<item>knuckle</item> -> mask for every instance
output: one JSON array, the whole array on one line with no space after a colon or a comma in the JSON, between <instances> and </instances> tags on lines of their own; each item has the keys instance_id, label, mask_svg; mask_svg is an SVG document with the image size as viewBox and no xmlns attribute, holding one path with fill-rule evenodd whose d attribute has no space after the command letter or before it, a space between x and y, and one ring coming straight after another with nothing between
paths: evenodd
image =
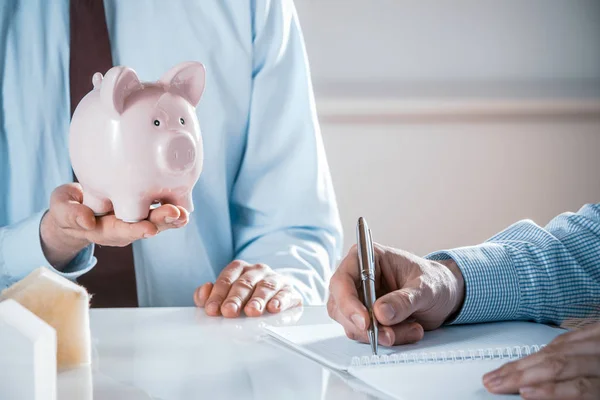
<instances>
[{"instance_id":1,"label":"knuckle","mask_svg":"<svg viewBox=\"0 0 600 400\"><path fill-rule=\"evenodd\" d=\"M216 285L229 286L232 284L232 281L230 277L226 276L220 276L215 282Z\"/></svg>"},{"instance_id":2,"label":"knuckle","mask_svg":"<svg viewBox=\"0 0 600 400\"><path fill-rule=\"evenodd\" d=\"M272 278L267 278L262 280L261 280L258 285L259 286L264 289L274 291L272 290L277 290L278 286L277 282Z\"/></svg>"},{"instance_id":3,"label":"knuckle","mask_svg":"<svg viewBox=\"0 0 600 400\"><path fill-rule=\"evenodd\" d=\"M243 278L240 278L235 282L233 286L240 289L245 289L250 290L254 288L254 284L251 280L241 277Z\"/></svg>"},{"instance_id":4,"label":"knuckle","mask_svg":"<svg viewBox=\"0 0 600 400\"><path fill-rule=\"evenodd\" d=\"M262 271L267 271L271 268L269 266L263 263L257 263L259 264L254 264L253 267L254 269Z\"/></svg>"},{"instance_id":5,"label":"knuckle","mask_svg":"<svg viewBox=\"0 0 600 400\"><path fill-rule=\"evenodd\" d=\"M229 264L228 269L235 269L244 267L246 264L244 261L240 260L234 260Z\"/></svg>"}]
</instances>

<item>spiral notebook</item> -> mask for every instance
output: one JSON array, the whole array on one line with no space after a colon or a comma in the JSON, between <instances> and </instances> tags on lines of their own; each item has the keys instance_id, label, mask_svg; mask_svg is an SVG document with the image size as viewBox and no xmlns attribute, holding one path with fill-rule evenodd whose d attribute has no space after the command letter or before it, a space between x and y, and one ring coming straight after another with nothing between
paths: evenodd
<instances>
[{"instance_id":1,"label":"spiral notebook","mask_svg":"<svg viewBox=\"0 0 600 400\"><path fill-rule=\"evenodd\" d=\"M265 328L269 335L284 344L326 366L349 374L390 397L399 399L440 398L480 399L502 397L489 394L480 382L483 375L507 362L536 352L565 330L544 325L526 322L501 322L495 323L443 327L435 331L427 332L420 343L389 348L381 347L378 356L371 356L369 345L358 343L347 338L342 327L336 323Z\"/></svg>"}]
</instances>

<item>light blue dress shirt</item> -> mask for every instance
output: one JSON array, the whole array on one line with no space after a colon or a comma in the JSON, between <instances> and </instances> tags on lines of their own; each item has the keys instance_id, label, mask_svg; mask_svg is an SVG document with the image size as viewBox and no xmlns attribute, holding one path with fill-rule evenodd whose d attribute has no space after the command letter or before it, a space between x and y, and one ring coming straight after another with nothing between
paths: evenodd
<instances>
[{"instance_id":1,"label":"light blue dress shirt","mask_svg":"<svg viewBox=\"0 0 600 400\"><path fill-rule=\"evenodd\" d=\"M466 291L464 305L452 324L508 320L531 320L544 323L572 326L580 325L583 320L600 321L600 204L584 205L577 213L565 213L555 217L544 229L529 220L519 221L480 245L432 253L427 257L436 260L452 258L458 265L464 277Z\"/></svg>"},{"instance_id":2,"label":"light blue dress shirt","mask_svg":"<svg viewBox=\"0 0 600 400\"><path fill-rule=\"evenodd\" d=\"M197 110L204 142L205 160L203 172L193 192L195 210L188 225L133 244L140 306L192 306L195 287L216 278L222 269L234 259L264 263L290 277L308 304L323 303L331 270L341 255L341 226L316 114L305 47L292 1L192 0L105 0L105 8L114 64L132 67L142 80L156 80L174 64L195 59L207 66L206 89ZM69 84L69 0L1 0L0 5L0 90L0 289L20 279L39 266L49 266L40 245L39 226L53 189L73 179L67 148L70 115ZM62 273L73 280L95 265L92 245L78 254Z\"/></svg>"}]
</instances>

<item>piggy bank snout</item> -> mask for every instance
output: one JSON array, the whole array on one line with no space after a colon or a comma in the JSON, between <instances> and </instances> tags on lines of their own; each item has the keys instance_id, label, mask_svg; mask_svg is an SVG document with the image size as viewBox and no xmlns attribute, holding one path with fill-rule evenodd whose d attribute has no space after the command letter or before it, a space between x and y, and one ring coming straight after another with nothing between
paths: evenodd
<instances>
[{"instance_id":1,"label":"piggy bank snout","mask_svg":"<svg viewBox=\"0 0 600 400\"><path fill-rule=\"evenodd\" d=\"M182 132L178 132L168 142L166 148L166 164L168 169L174 172L182 172L190 170L194 166L197 156L197 147L194 141L188 133Z\"/></svg>"}]
</instances>

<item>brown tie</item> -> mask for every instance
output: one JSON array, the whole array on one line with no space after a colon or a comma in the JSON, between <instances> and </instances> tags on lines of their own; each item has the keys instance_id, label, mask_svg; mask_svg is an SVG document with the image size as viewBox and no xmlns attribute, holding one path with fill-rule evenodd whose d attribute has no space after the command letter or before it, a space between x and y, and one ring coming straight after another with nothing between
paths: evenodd
<instances>
[{"instance_id":1,"label":"brown tie","mask_svg":"<svg viewBox=\"0 0 600 400\"><path fill-rule=\"evenodd\" d=\"M71 116L80 100L92 89L92 77L95 72L105 73L113 66L112 61L110 43L105 17L103 0L70 0L70 88ZM91 271L79 278L78 282L84 286L92 296L91 307L138 307L133 254L131 245L124 247L111 247L95 245L95 253L98 263Z\"/></svg>"}]
</instances>

